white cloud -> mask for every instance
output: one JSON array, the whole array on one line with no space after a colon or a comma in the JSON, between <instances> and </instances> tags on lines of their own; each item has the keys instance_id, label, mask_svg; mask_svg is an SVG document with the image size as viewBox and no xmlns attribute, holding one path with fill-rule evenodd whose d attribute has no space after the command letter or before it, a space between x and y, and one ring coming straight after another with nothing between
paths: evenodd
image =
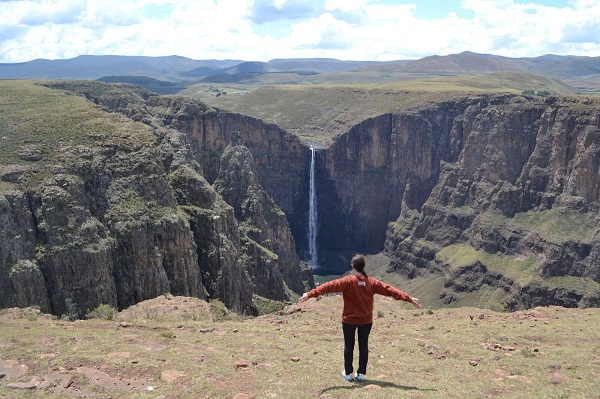
<instances>
[{"instance_id":1,"label":"white cloud","mask_svg":"<svg viewBox=\"0 0 600 399\"><path fill-rule=\"evenodd\" d=\"M63 24L70 23L77 19L79 14L85 6L84 2L80 1L74 1L59 0L55 1L43 1L39 2L27 1L11 1L0 4L0 16L1 14L0 25L12 25L35 26L47 23Z\"/></svg>"},{"instance_id":2,"label":"white cloud","mask_svg":"<svg viewBox=\"0 0 600 399\"><path fill-rule=\"evenodd\" d=\"M367 0L327 0L325 4L325 8L329 11L338 10L346 12L351 11L355 11L367 5L370 2Z\"/></svg>"},{"instance_id":3,"label":"white cloud","mask_svg":"<svg viewBox=\"0 0 600 399\"><path fill-rule=\"evenodd\" d=\"M592 32L600 32L600 6L595 2L579 1L571 7L550 7L531 3L527 4L516 4L511 0L486 1L478 0L464 0L463 5L467 8L473 10L477 16L473 21L474 33L485 39L487 50L492 53L514 57L534 56L552 53L587 55L597 55L600 48L600 39L597 34L594 39ZM596 54L590 54L590 47L586 48L573 41L568 39L569 32L581 31L581 26L585 26L589 38L596 43L591 46Z\"/></svg>"},{"instance_id":4,"label":"white cloud","mask_svg":"<svg viewBox=\"0 0 600 399\"><path fill-rule=\"evenodd\" d=\"M0 62L27 61L36 58L68 58L83 54L162 55L180 55L198 59L204 58L262 60L284 57L331 57L345 59L368 59L381 60L419 58L433 54L448 54L468 50L514 57L535 56L551 53L598 56L600 52L600 2L593 0L576 0L562 6L544 6L533 1L525 4L509 0L463 0L460 4L463 9L434 20L425 20L415 15L416 4L389 4L368 0L116 0L41 0L0 2ZM269 34L269 24L280 29L276 34ZM282 30L282 20L288 28Z\"/></svg>"},{"instance_id":5,"label":"white cloud","mask_svg":"<svg viewBox=\"0 0 600 399\"><path fill-rule=\"evenodd\" d=\"M142 21L141 3L129 1L107 0L92 0L87 3L84 15L81 16L80 25L90 28L98 26L129 26L141 23Z\"/></svg>"}]
</instances>

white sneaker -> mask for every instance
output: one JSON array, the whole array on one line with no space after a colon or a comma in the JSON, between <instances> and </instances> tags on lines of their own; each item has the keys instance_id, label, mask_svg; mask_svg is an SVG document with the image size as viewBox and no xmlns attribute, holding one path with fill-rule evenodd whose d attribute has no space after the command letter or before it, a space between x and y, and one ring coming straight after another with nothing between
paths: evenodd
<instances>
[{"instance_id":1,"label":"white sneaker","mask_svg":"<svg viewBox=\"0 0 600 399\"><path fill-rule=\"evenodd\" d=\"M354 379L355 379L359 382L364 382L365 380L365 376L364 374L356 373L354 375Z\"/></svg>"},{"instance_id":2,"label":"white sneaker","mask_svg":"<svg viewBox=\"0 0 600 399\"><path fill-rule=\"evenodd\" d=\"M345 374L345 370L343 370L341 374L342 374L342 376L346 381L351 382L353 381L353 377L352 374L348 375Z\"/></svg>"}]
</instances>

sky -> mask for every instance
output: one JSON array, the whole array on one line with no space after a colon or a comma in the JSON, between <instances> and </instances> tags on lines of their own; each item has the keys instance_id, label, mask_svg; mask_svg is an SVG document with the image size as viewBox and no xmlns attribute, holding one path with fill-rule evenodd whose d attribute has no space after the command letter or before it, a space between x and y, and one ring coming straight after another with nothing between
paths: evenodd
<instances>
[{"instance_id":1,"label":"sky","mask_svg":"<svg viewBox=\"0 0 600 399\"><path fill-rule=\"evenodd\" d=\"M129 55L160 56L177 55L200 60L204 59L266 61L276 58L327 58L381 61L418 59L432 55L447 55L468 51L512 57L534 57L547 54L593 56L600 56L600 0L547 0L533 1L511 0L84 0L0 0L0 63L26 62L35 59L65 59L83 55Z\"/></svg>"}]
</instances>

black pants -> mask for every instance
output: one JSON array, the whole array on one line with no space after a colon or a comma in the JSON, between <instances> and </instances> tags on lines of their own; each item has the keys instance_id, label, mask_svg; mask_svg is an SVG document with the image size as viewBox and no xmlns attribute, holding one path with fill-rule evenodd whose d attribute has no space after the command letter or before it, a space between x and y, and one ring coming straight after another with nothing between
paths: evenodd
<instances>
[{"instance_id":1,"label":"black pants","mask_svg":"<svg viewBox=\"0 0 600 399\"><path fill-rule=\"evenodd\" d=\"M350 324L342 323L344 338L344 366L346 375L350 375L353 371L353 352L355 344L355 335L357 329L358 331L359 364L357 372L360 374L366 374L368 359L368 338L371 330L372 324Z\"/></svg>"}]
</instances>

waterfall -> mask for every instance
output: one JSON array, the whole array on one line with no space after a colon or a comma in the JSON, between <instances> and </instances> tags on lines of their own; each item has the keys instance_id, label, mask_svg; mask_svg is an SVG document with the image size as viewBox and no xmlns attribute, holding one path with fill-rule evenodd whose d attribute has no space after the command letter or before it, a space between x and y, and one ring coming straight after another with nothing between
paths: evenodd
<instances>
[{"instance_id":1,"label":"waterfall","mask_svg":"<svg viewBox=\"0 0 600 399\"><path fill-rule=\"evenodd\" d=\"M310 173L309 182L309 203L308 234L309 256L309 263L312 269L318 268L317 251L317 205L315 183L315 155L316 151L312 146L310 147L311 153Z\"/></svg>"}]
</instances>

